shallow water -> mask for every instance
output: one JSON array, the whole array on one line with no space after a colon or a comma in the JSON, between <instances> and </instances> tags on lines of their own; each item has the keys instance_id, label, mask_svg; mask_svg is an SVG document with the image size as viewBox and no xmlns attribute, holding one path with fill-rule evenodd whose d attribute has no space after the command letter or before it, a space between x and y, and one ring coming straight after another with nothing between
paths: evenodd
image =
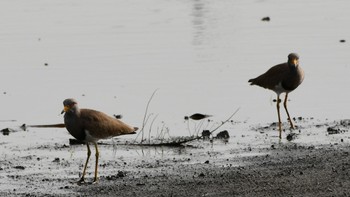
<instances>
[{"instance_id":1,"label":"shallow water","mask_svg":"<svg viewBox=\"0 0 350 197\"><path fill-rule=\"evenodd\" d=\"M155 119L152 129L152 136L164 130L169 130L170 136L194 134L200 128L213 128L240 107L233 119L244 125L227 124L221 128L229 130L231 136L242 136L248 132L256 138L235 139L247 143L260 143L256 133L250 130L250 125L271 123L277 120L275 105L272 101L275 97L274 93L258 87L249 87L247 80L257 76L272 66L285 61L289 52L298 52L301 58L300 62L306 73L305 82L290 95L289 108L292 116L312 117L323 120L327 119L336 120L350 117L347 88L349 70L349 42L339 43L340 39L349 40L350 30L348 25L350 3L346 1L302 1L252 0L246 1L174 0L124 1L120 0L88 1L47 1L43 0L29 1L0 1L0 23L3 27L0 36L0 51L2 55L0 59L0 91L1 107L0 120L18 120L14 122L0 122L1 128L19 126L23 123L30 124L43 124L60 123L64 118L59 114L62 109L62 102L65 98L72 97L76 98L82 108L93 108L111 114L123 114L125 122L135 126L141 127L146 105L153 91L158 90L149 107L150 118L146 130L149 130L151 120ZM29 132L16 132L16 137L2 137L1 143L17 143L18 139L37 144L49 141L58 143L68 138L69 134L63 129L30 129ZM199 127L199 122L185 122L183 117L197 112L214 115L212 123ZM271 22L262 22L261 17L270 16ZM286 120L284 111L281 116Z\"/></svg>"}]
</instances>

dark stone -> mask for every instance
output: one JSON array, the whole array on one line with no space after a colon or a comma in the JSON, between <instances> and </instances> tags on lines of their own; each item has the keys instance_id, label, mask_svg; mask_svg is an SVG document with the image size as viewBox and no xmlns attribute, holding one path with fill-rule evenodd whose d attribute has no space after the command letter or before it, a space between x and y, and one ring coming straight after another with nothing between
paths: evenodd
<instances>
[{"instance_id":1,"label":"dark stone","mask_svg":"<svg viewBox=\"0 0 350 197\"><path fill-rule=\"evenodd\" d=\"M12 131L8 128L4 128L6 129L2 129L1 131L3 134L4 135L10 135L8 134Z\"/></svg>"},{"instance_id":2,"label":"dark stone","mask_svg":"<svg viewBox=\"0 0 350 197\"><path fill-rule=\"evenodd\" d=\"M122 119L123 116L120 114L114 114L113 116L117 119Z\"/></svg>"},{"instance_id":3,"label":"dark stone","mask_svg":"<svg viewBox=\"0 0 350 197\"><path fill-rule=\"evenodd\" d=\"M16 166L13 168L23 170L26 168L23 166Z\"/></svg>"},{"instance_id":4,"label":"dark stone","mask_svg":"<svg viewBox=\"0 0 350 197\"><path fill-rule=\"evenodd\" d=\"M296 133L289 133L286 138L288 141L292 141L292 140L296 139L297 135Z\"/></svg>"},{"instance_id":5,"label":"dark stone","mask_svg":"<svg viewBox=\"0 0 350 197\"><path fill-rule=\"evenodd\" d=\"M200 177L205 177L205 174L204 173L200 173L199 176Z\"/></svg>"},{"instance_id":6,"label":"dark stone","mask_svg":"<svg viewBox=\"0 0 350 197\"><path fill-rule=\"evenodd\" d=\"M229 134L227 130L225 130L220 132L219 132L216 137L216 138L221 139L229 139L230 138Z\"/></svg>"},{"instance_id":7,"label":"dark stone","mask_svg":"<svg viewBox=\"0 0 350 197\"><path fill-rule=\"evenodd\" d=\"M212 133L208 130L203 130L202 135L203 139L209 139L211 134Z\"/></svg>"},{"instance_id":8,"label":"dark stone","mask_svg":"<svg viewBox=\"0 0 350 197\"><path fill-rule=\"evenodd\" d=\"M329 127L328 126L327 131L329 135L338 134L345 132L346 132L346 130L342 130L336 126L332 126L334 127Z\"/></svg>"},{"instance_id":9,"label":"dark stone","mask_svg":"<svg viewBox=\"0 0 350 197\"><path fill-rule=\"evenodd\" d=\"M264 17L260 20L264 21L268 21L267 22L271 20L270 17L266 16L268 17Z\"/></svg>"}]
</instances>

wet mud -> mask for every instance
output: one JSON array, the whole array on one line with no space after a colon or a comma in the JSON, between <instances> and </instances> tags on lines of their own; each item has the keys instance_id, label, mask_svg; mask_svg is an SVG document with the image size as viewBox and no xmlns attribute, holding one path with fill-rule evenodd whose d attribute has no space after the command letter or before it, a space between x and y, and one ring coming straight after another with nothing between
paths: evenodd
<instances>
[{"instance_id":1,"label":"wet mud","mask_svg":"<svg viewBox=\"0 0 350 197\"><path fill-rule=\"evenodd\" d=\"M89 184L93 178L94 163L95 158L91 157L86 177L87 184L76 184L81 174L86 155L85 145L69 145L68 138L66 143L56 143L40 144L23 148L19 146L10 146L5 142L1 144L3 150L10 149L13 154L7 154L0 162L0 173L1 179L0 196L317 196L345 196L350 195L350 190L348 186L350 182L350 152L348 131L350 127L350 120L330 121L321 121L310 118L300 118L295 120L298 129L289 132L287 128L284 132L284 139L278 141L276 125L272 123L265 125L248 125L250 132L247 131L245 135L230 133L230 140L199 140L191 144L179 147L147 147L131 145L118 145L118 140L114 145L100 144L99 182L95 184ZM323 142L314 142L308 141L308 137L314 138L322 138L316 136L322 136ZM292 139L287 139L290 134L294 134ZM108 153L112 153L116 156L108 157ZM288 124L283 125L286 129Z\"/></svg>"}]
</instances>

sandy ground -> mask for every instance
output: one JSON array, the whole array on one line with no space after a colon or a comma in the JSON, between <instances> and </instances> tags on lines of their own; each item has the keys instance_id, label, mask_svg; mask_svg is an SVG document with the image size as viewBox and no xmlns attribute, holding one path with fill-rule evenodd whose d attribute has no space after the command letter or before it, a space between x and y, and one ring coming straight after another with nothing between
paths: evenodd
<instances>
[{"instance_id":1,"label":"sandy ground","mask_svg":"<svg viewBox=\"0 0 350 197\"><path fill-rule=\"evenodd\" d=\"M118 154L124 151L141 151L143 155L132 157L119 157L113 160L101 157L99 168L100 179L98 184L92 184L78 185L74 183L78 178L83 166L85 146L71 146L64 144L40 145L31 148L45 153L16 157L10 157L0 162L0 173L1 179L0 196L349 196L350 172L350 148L347 142L348 120L344 120L329 126L331 123L317 124L311 129L320 129L326 134L326 138L336 138L334 142L312 145L308 143L297 143L302 134L297 134L296 138L291 141L284 140L280 141L276 138L261 145L236 148L228 148L227 144L221 141L208 142L198 141L195 146L179 147L156 147L120 146L116 152ZM265 133L276 135L273 124L269 127L258 127L254 132L258 134ZM88 170L87 181L92 181L93 173L94 157L91 158ZM63 156L71 152L72 148L78 153L69 159ZM106 153L109 147L105 145L100 145L101 153ZM153 151L158 152L157 156L148 153ZM75 159L78 155L83 156L79 159ZM217 147L227 147L222 149Z\"/></svg>"}]
</instances>

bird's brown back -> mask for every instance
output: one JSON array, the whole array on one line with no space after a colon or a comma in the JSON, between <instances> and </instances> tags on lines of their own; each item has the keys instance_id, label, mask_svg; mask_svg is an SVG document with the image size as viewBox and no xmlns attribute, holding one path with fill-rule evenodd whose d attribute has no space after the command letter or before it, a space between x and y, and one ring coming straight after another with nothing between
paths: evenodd
<instances>
[{"instance_id":1,"label":"bird's brown back","mask_svg":"<svg viewBox=\"0 0 350 197\"><path fill-rule=\"evenodd\" d=\"M286 90L290 90L291 91L298 87L301 83L303 81L304 75L303 70L302 70L299 65L295 71L291 71L290 67L289 67L288 63L283 63L272 67L267 71L263 74L257 77L258 78L251 79L247 82L250 82L252 86L253 85L257 85L267 89L274 90L279 83L282 83L282 85Z\"/></svg>"},{"instance_id":2,"label":"bird's brown back","mask_svg":"<svg viewBox=\"0 0 350 197\"><path fill-rule=\"evenodd\" d=\"M95 110L87 109L80 109L80 117L81 125L83 129L89 131L89 134L95 138L102 139L108 138L121 135L134 134L137 129L128 125L117 119L107 115L104 113Z\"/></svg>"}]
</instances>

